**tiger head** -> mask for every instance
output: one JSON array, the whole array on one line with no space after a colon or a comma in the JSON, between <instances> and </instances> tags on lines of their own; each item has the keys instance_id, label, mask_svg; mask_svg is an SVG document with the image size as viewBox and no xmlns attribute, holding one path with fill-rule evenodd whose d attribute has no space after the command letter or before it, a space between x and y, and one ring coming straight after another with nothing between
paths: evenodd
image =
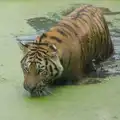
<instances>
[{"instance_id":1,"label":"tiger head","mask_svg":"<svg viewBox=\"0 0 120 120\"><path fill-rule=\"evenodd\" d=\"M50 93L48 85L49 86L56 78L60 77L63 71L63 66L61 64L55 45L51 45L47 43L29 43L23 44L20 42L19 41L20 48L23 50L24 56L21 61L21 67L23 71L24 77L24 88L31 93L31 96L41 96L48 95Z\"/></svg>"}]
</instances>

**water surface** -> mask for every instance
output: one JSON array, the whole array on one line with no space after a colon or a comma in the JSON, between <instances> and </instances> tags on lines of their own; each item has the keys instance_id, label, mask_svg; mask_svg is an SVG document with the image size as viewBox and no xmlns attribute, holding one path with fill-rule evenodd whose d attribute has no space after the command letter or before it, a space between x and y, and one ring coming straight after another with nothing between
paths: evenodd
<instances>
[{"instance_id":1,"label":"water surface","mask_svg":"<svg viewBox=\"0 0 120 120\"><path fill-rule=\"evenodd\" d=\"M105 82L99 84L95 84L76 86L66 86L57 88L54 92L52 96L37 98L31 98L28 93L24 90L22 85L23 77L19 62L22 56L21 52L17 44L13 35L26 35L35 34L42 29L47 29L51 26L45 25L41 26L37 24L37 27L34 21L32 25L28 20L38 17L49 17L51 20L50 15L53 13L58 13L64 9L68 8L70 4L75 3L73 4L82 3L89 3L97 6L109 8L112 11L120 11L120 1L116 0L112 1L113 0L83 0L59 0L61 1L52 0L49 2L46 0L32 0L28 1L28 0L24 1L14 0L9 1L0 1L0 13L1 17L0 22L0 56L1 54L0 61L0 92L1 96L0 103L0 120L33 120L37 119L42 120L86 120L115 120L120 119L120 89L119 85L120 81L119 73L116 77L116 75L103 78ZM120 24L119 19L120 21L120 15L106 15L106 20L110 23L109 27L111 31L112 38L115 46L116 55L118 59L117 61L116 58L113 66L117 64L119 66L119 55L120 54L119 47L120 43L119 40L120 32L119 28ZM54 18L58 18L55 21L59 20L59 15L55 14ZM51 23L48 25L52 25ZM118 72L119 68L118 66Z\"/></svg>"}]
</instances>

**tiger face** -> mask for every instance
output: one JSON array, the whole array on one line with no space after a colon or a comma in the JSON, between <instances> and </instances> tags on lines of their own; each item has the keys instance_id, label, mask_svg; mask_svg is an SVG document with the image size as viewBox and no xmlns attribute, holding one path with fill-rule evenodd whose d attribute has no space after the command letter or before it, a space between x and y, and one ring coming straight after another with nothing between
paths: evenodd
<instances>
[{"instance_id":1,"label":"tiger face","mask_svg":"<svg viewBox=\"0 0 120 120\"><path fill-rule=\"evenodd\" d=\"M24 50L25 55L21 61L21 67L23 71L24 77L24 88L31 93L32 96L41 96L48 95L50 92L48 87L56 78L60 77L63 71L63 68L61 64L58 56L56 51L55 51L55 46L49 47L45 44L46 45L34 44L30 44L26 46L24 45L22 45L22 46ZM43 48L44 45L44 50ZM54 48L54 49L50 49L53 48Z\"/></svg>"}]
</instances>

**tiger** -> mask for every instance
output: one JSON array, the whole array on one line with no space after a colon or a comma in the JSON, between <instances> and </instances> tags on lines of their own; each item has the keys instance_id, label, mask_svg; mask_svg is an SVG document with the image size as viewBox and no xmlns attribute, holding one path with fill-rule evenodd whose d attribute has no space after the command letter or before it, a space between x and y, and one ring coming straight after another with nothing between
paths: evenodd
<instances>
[{"instance_id":1,"label":"tiger","mask_svg":"<svg viewBox=\"0 0 120 120\"><path fill-rule=\"evenodd\" d=\"M114 52L114 49L109 30L108 26L102 11L97 7L92 5L83 5L74 10L69 14L65 16L56 24L47 31L43 33L41 34L43 35L38 35L34 41L24 44L23 45L20 41L19 44L24 54L24 55L20 63L21 63L21 67L24 75L24 79L23 86L25 90L29 92L31 96L45 96L51 94L50 88L55 85L64 84L68 82L68 84L76 84L79 82L92 71L96 70L94 65L97 65L111 57Z\"/></svg>"}]
</instances>

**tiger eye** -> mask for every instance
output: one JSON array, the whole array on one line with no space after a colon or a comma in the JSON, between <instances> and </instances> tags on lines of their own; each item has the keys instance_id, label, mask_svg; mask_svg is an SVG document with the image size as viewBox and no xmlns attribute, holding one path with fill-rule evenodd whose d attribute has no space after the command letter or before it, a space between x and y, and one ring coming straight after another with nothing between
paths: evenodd
<instances>
[{"instance_id":1,"label":"tiger eye","mask_svg":"<svg viewBox=\"0 0 120 120\"><path fill-rule=\"evenodd\" d=\"M38 74L42 72L43 70L42 69L38 69L37 72Z\"/></svg>"},{"instance_id":2,"label":"tiger eye","mask_svg":"<svg viewBox=\"0 0 120 120\"><path fill-rule=\"evenodd\" d=\"M47 71L43 71L41 74L44 76L47 75Z\"/></svg>"}]
</instances>

